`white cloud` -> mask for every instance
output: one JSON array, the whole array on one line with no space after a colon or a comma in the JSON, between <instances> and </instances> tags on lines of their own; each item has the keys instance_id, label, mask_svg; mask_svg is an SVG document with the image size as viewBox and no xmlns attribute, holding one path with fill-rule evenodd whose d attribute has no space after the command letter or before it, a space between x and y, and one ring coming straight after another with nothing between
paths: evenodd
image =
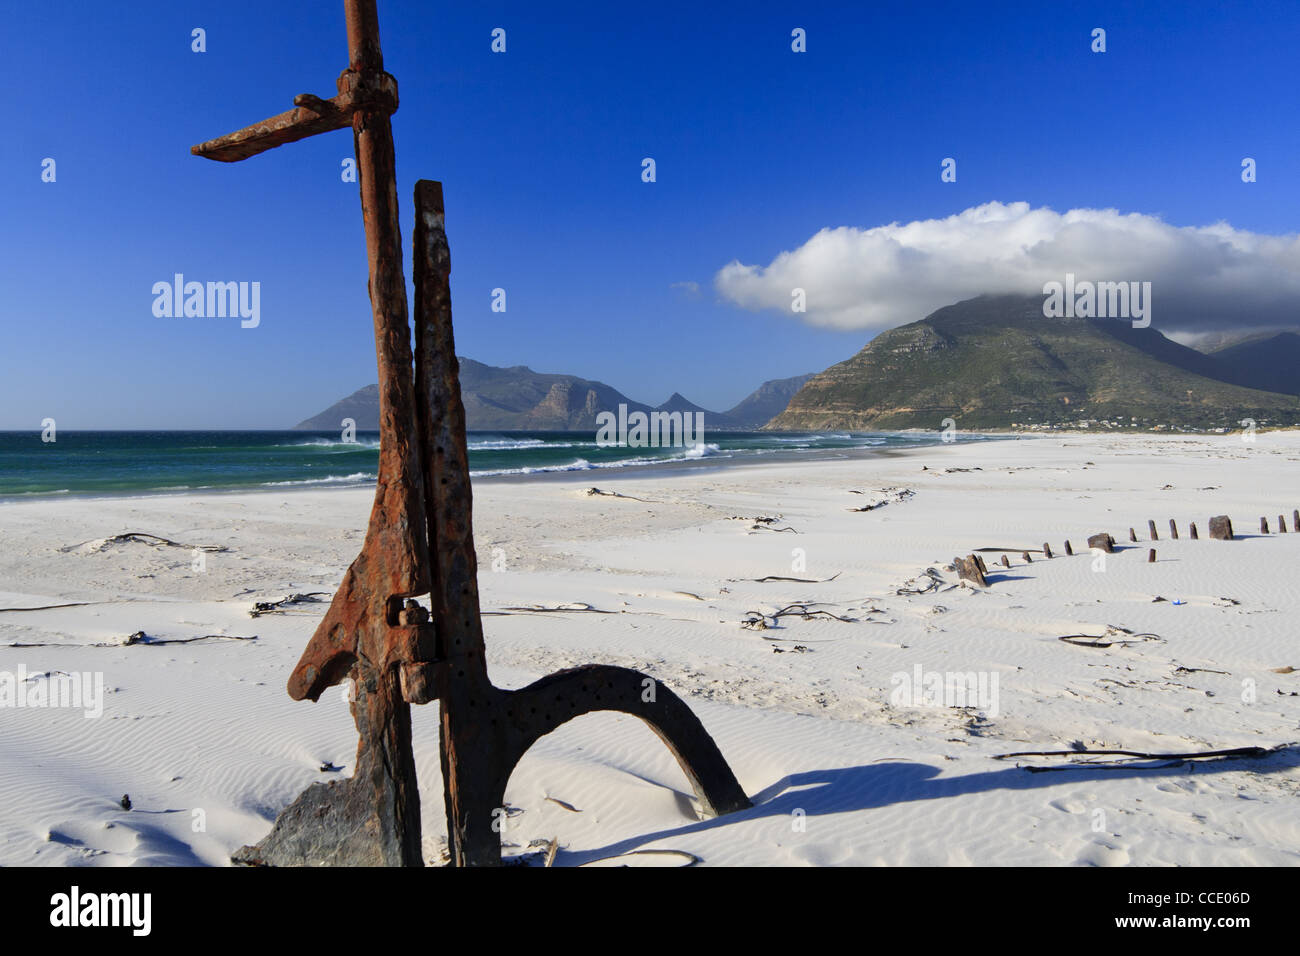
<instances>
[{"instance_id":1,"label":"white cloud","mask_svg":"<svg viewBox=\"0 0 1300 956\"><path fill-rule=\"evenodd\" d=\"M1152 281L1153 325L1168 331L1233 327L1278 327L1300 324L1300 236L1251 233L1222 223L1198 227L1176 227L1150 215L1106 209L1073 209L1063 213L1022 203L990 202L945 218L866 228L824 228L793 251L782 252L765 267L729 262L713 279L720 296L749 311L774 309L816 325L841 329L883 329L919 319L940 307L984 293L1042 294L1043 284L1074 273L1078 281ZM805 289L806 313L792 312L792 290Z\"/></svg>"}]
</instances>

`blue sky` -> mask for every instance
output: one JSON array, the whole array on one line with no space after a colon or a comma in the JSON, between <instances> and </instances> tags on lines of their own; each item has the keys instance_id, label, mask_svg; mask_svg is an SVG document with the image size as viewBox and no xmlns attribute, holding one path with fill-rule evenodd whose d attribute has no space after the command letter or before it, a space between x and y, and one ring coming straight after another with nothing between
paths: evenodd
<instances>
[{"instance_id":1,"label":"blue sky","mask_svg":"<svg viewBox=\"0 0 1300 956\"><path fill-rule=\"evenodd\" d=\"M1300 4L1002 4L886 3L444 3L379 0L386 67L398 78L402 106L393 118L408 278L413 182L424 177L445 182L458 352L484 362L599 378L639 401L658 403L677 390L704 407L726 409L766 379L820 370L861 348L871 331L817 327L777 310L747 311L717 294L713 277L731 261L764 266L825 228L945 217L990 201L1142 212L1181 227L1217 223L1267 234L1294 233L1300 175L1300 126L1294 122L1294 55ZM9 9L0 52L15 82L0 159L0 322L0 429L37 429L50 416L63 428L286 428L376 378L357 186L340 181L340 162L353 153L349 131L324 134L230 166L190 157L189 146L289 108L296 92L330 95L347 58L341 2L50 2ZM243 330L236 319L155 318L151 286L180 272L189 279L261 282L261 326ZM1241 157L1258 160L1258 182L1240 182ZM958 182L940 182L940 160L958 159ZM1107 29L1107 53L1090 51L1092 28ZM791 52L792 28L807 30L807 53ZM642 157L656 159L657 182L641 182ZM507 52L489 50L494 27L506 29ZM491 290L506 289L507 312L491 311ZM207 52L191 52L192 28L205 29ZM41 182L43 158L56 159L57 181Z\"/></svg>"}]
</instances>

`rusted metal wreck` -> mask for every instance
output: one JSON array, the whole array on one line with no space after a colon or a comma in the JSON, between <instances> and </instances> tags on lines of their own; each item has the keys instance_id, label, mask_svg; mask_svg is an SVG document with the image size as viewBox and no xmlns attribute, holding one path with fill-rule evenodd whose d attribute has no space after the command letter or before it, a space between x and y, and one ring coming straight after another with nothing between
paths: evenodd
<instances>
[{"instance_id":1,"label":"rusted metal wreck","mask_svg":"<svg viewBox=\"0 0 1300 956\"><path fill-rule=\"evenodd\" d=\"M420 803L412 745L410 704L440 702L441 758L451 864L499 865L501 836L493 824L512 770L533 742L574 717L598 710L620 711L643 718L673 752L708 814L721 814L748 807L750 803L711 737L688 707L662 683L628 668L592 665L559 671L515 692L495 688L487 675L477 587L465 421L453 341L449 281L450 268L441 183L420 180L415 188L415 351L412 355L400 240L391 115L398 108L397 81L383 69L375 0L344 0L350 62L330 100L306 94L295 97L295 109L191 149L194 155L230 163L303 138L349 126L353 130L369 270L380 392L380 459L377 490L366 538L288 682L292 698L317 700L328 687L352 678L356 689L352 710L360 739L353 777L310 787L284 811L262 843L237 851L234 861L254 865L422 865ZM431 613L414 600L428 593Z\"/></svg>"}]
</instances>

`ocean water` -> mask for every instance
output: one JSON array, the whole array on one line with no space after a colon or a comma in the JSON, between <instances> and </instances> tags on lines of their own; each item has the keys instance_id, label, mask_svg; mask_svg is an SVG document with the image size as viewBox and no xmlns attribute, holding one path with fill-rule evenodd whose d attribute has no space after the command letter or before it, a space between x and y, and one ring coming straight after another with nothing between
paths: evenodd
<instances>
[{"instance_id":1,"label":"ocean water","mask_svg":"<svg viewBox=\"0 0 1300 956\"><path fill-rule=\"evenodd\" d=\"M378 463L378 433L358 433L355 442L342 442L339 432L267 431L58 431L56 442L43 442L39 430L0 433L0 499L53 495L106 495L259 488L363 485L375 482ZM468 436L471 472L474 477L510 475L521 476L648 466L670 469L689 463L759 460L770 456L829 455L861 448L899 448L940 443L939 432L875 433L777 433L727 432L705 433L705 442L686 448L598 446L593 432L471 432ZM961 435L961 440L979 440L987 436Z\"/></svg>"}]
</instances>

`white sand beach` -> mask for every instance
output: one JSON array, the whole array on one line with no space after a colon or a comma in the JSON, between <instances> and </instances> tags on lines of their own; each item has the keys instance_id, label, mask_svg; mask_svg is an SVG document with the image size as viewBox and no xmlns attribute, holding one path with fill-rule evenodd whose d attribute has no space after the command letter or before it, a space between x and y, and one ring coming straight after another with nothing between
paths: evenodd
<instances>
[{"instance_id":1,"label":"white sand beach","mask_svg":"<svg viewBox=\"0 0 1300 956\"><path fill-rule=\"evenodd\" d=\"M557 669L595 661L635 667L661 679L687 701L715 739L756 806L720 819L699 819L689 785L664 745L636 718L602 713L579 718L538 742L511 777L505 854L516 858L558 838L556 864L682 865L683 855L618 855L644 849L677 849L710 865L1032 864L1037 865L1300 864L1300 758L1294 749L1261 758L1108 768L1067 767L1070 758L994 759L1001 753L1089 748L1168 753L1282 745L1300 740L1300 536L1288 526L1300 499L1300 431L1212 437L1071 434L930 447L880 457L475 483L475 528L490 674L499 686L519 687ZM103 675L102 716L69 707L11 706L0 709L0 865L227 865L231 851L264 837L278 812L309 784L351 772L357 740L344 692L336 688L315 704L290 700L284 684L364 535L372 490L294 490L250 493L25 501L0 505L0 608L76 607L0 612L0 672L24 675L23 692L59 673ZM427 862L439 863L446 844L435 703L414 714ZM976 701L899 699L915 675L972 674L984 692ZM960 587L948 564L983 547L1012 547L1008 570L988 551L989 588ZM325 591L320 602L250 618L254 602ZM1239 540L1209 541L1209 517L1230 514ZM1093 532L1112 533L1119 549L1100 562L1085 545ZM129 531L159 535L186 547L103 540ZM831 615L769 617L796 602ZM1062 642L1061 635L1105 635L1110 647ZM751 611L768 615L766 630L741 626ZM590 605L547 614L502 609ZM216 636L257 639L153 643ZM629 497L587 495L593 484ZM1160 541L1148 543L1147 519L1155 519Z\"/></svg>"}]
</instances>

